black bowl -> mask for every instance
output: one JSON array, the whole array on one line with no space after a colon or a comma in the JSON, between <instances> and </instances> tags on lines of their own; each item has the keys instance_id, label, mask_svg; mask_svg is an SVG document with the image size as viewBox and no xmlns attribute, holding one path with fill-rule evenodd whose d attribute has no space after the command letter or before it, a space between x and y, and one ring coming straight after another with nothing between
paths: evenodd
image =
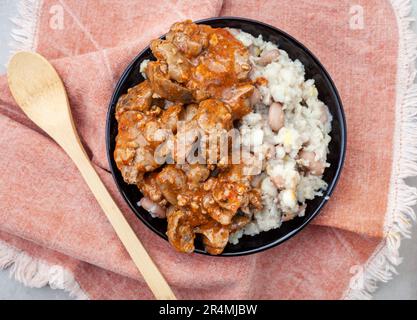
<instances>
[{"instance_id":1,"label":"black bowl","mask_svg":"<svg viewBox=\"0 0 417 320\"><path fill-rule=\"evenodd\" d=\"M324 172L324 179L328 184L328 188L324 195L307 202L307 209L304 217L298 217L290 221L283 223L281 227L267 232L263 232L255 236L243 236L237 245L228 244L221 256L235 256L255 253L275 246L285 241L297 233L315 217L329 199L335 187L341 172L345 156L346 140L346 126L342 103L335 86L326 70L314 55L303 45L285 32L264 23L248 19L233 17L220 17L197 21L198 24L205 24L215 27L223 27L238 28L255 36L262 35L265 40L273 42L288 53L291 59L298 59L305 65L306 79L314 79L319 93L319 97L328 107L333 117L331 139L329 146L328 162L332 165ZM113 154L115 147L115 140L118 129L115 117L115 106L120 96L127 92L128 88L132 87L144 80L139 71L140 64L145 59L154 59L149 46L135 57L122 75L115 89L111 99L107 116L106 135L107 154L113 176L116 183L124 198L136 215L152 230L167 241L166 231L167 227L166 220L151 217L145 210L137 205L142 196L135 185L125 183L113 159ZM195 252L207 254L201 242L197 241Z\"/></svg>"}]
</instances>

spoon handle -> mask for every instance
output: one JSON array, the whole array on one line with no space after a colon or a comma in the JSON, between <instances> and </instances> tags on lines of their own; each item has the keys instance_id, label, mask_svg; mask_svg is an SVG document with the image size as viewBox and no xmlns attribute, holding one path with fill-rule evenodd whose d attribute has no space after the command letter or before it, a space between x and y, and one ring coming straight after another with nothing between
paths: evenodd
<instances>
[{"instance_id":1,"label":"spoon handle","mask_svg":"<svg viewBox=\"0 0 417 320\"><path fill-rule=\"evenodd\" d=\"M78 138L78 148L72 144L67 144L64 148L76 165L100 205L124 246L156 298L160 300L177 300L170 287L158 269L130 226L110 194L92 165Z\"/></svg>"}]
</instances>

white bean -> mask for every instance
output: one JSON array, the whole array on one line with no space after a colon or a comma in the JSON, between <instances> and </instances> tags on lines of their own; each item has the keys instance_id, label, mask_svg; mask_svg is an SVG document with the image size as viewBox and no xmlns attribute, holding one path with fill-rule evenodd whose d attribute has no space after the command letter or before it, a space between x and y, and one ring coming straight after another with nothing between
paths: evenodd
<instances>
[{"instance_id":1,"label":"white bean","mask_svg":"<svg viewBox=\"0 0 417 320\"><path fill-rule=\"evenodd\" d=\"M321 111L320 122L324 124L327 123L329 119L327 107L323 105L322 107L321 105Z\"/></svg>"},{"instance_id":2,"label":"white bean","mask_svg":"<svg viewBox=\"0 0 417 320\"><path fill-rule=\"evenodd\" d=\"M262 65L260 66L265 66L271 63L272 61L277 60L280 54L279 50L277 49L271 49L273 50L263 51L261 54L258 60L257 59L257 64Z\"/></svg>"},{"instance_id":3,"label":"white bean","mask_svg":"<svg viewBox=\"0 0 417 320\"><path fill-rule=\"evenodd\" d=\"M306 208L306 204L302 204L304 205L299 206L298 210L295 212L284 212L282 215L282 221L285 222L293 219L297 216L303 216Z\"/></svg>"},{"instance_id":4,"label":"white bean","mask_svg":"<svg viewBox=\"0 0 417 320\"><path fill-rule=\"evenodd\" d=\"M166 217L166 213L164 209L160 206L146 197L144 197L137 203L150 213L153 217L164 218Z\"/></svg>"},{"instance_id":5,"label":"white bean","mask_svg":"<svg viewBox=\"0 0 417 320\"><path fill-rule=\"evenodd\" d=\"M271 177L271 179L275 185L278 189L284 189L285 187L285 179L280 175L275 176Z\"/></svg>"},{"instance_id":6,"label":"white bean","mask_svg":"<svg viewBox=\"0 0 417 320\"><path fill-rule=\"evenodd\" d=\"M309 172L313 175L318 175L318 176L323 174L325 169L325 164L321 161L315 159L315 153L313 152L302 150L299 155L299 158L303 160L303 161L302 165L309 170Z\"/></svg>"},{"instance_id":7,"label":"white bean","mask_svg":"<svg viewBox=\"0 0 417 320\"><path fill-rule=\"evenodd\" d=\"M256 88L255 87L252 95L250 99L251 106L253 106L257 104L261 101L262 97L259 90Z\"/></svg>"},{"instance_id":8,"label":"white bean","mask_svg":"<svg viewBox=\"0 0 417 320\"><path fill-rule=\"evenodd\" d=\"M279 131L284 125L284 111L282 110L282 106L279 102L275 102L273 103L272 103L269 109L269 113L268 120L270 128L274 131Z\"/></svg>"},{"instance_id":9,"label":"white bean","mask_svg":"<svg viewBox=\"0 0 417 320\"><path fill-rule=\"evenodd\" d=\"M263 174L258 174L260 175L253 176L251 183L251 186L255 188L258 188L262 182L262 181L265 177L265 175Z\"/></svg>"}]
</instances>

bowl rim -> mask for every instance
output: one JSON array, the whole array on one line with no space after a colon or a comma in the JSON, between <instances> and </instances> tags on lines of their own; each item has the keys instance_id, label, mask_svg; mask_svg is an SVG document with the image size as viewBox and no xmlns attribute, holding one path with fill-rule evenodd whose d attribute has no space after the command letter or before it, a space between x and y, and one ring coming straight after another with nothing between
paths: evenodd
<instances>
[{"instance_id":1,"label":"bowl rim","mask_svg":"<svg viewBox=\"0 0 417 320\"><path fill-rule=\"evenodd\" d=\"M304 220L302 224L292 230L283 236L267 244L251 249L244 250L236 252L226 252L219 255L213 255L216 257L231 257L248 255L260 252L274 247L288 240L297 234L309 224L321 211L330 198L339 180L345 162L347 141L347 130L346 119L341 98L334 82L327 70L315 55L304 45L299 41L281 29L260 21L243 17L231 16L220 16L192 21L197 24L203 24L207 22L218 21L228 21L247 22L256 25L261 25L288 39L305 52L322 71L326 79L331 86L331 90L335 97L338 111L340 114L340 155L335 174L328 186L320 202L308 218ZM116 178L116 169L112 163L113 157L111 150L110 130L112 123L113 104L115 107L116 95L130 73L133 66L142 55L150 49L149 44L135 56L122 73L114 89L109 102L106 117L105 135L106 151L107 158L112 176L119 192L134 214L151 230L166 241L168 241L167 236L154 227L153 225L138 213L127 196ZM203 254L214 257L205 251L196 248L193 253ZM164 33L160 38L166 37Z\"/></svg>"}]
</instances>

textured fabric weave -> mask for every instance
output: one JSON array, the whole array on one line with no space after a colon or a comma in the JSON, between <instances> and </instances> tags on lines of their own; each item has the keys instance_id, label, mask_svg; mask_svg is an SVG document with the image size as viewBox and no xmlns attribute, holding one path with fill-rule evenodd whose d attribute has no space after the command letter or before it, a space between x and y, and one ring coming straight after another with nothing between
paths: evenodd
<instances>
[{"instance_id":1,"label":"textured fabric weave","mask_svg":"<svg viewBox=\"0 0 417 320\"><path fill-rule=\"evenodd\" d=\"M239 299L290 299L294 298L333 299L342 297L349 284L352 267L366 262L383 237L384 218L387 210L393 155L398 34L396 19L389 1L380 0L266 1L248 0L182 1L109 0L105 1L43 0L40 5L35 37L35 49L51 61L61 76L68 91L74 117L83 142L98 172L139 237L180 298ZM152 39L167 31L172 22L188 19L198 19L221 15L248 17L269 23L291 34L313 51L330 73L340 93L345 109L348 127L348 148L344 171L332 198L318 218L298 235L280 246L255 255L233 258L216 258L198 255L179 254L149 230L135 217L118 193L109 171L105 150L105 118L109 100L116 82L128 63ZM0 239L36 257L65 267L72 272L83 290L93 299L146 299L152 296L74 165L61 149L20 111L10 94L5 76L0 76L0 147L1 151L0 164L1 175L0 192ZM350 8L358 3L363 7L365 28L352 30ZM53 20L62 9L63 24L57 27Z\"/></svg>"}]
</instances>

